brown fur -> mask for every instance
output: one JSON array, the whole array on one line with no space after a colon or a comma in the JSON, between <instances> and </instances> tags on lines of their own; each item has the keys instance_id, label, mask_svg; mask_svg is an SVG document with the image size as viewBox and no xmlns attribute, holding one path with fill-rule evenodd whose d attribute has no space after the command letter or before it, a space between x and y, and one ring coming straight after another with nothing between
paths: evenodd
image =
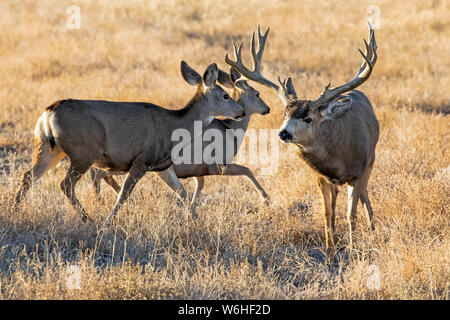
<instances>
[{"instance_id":1,"label":"brown fur","mask_svg":"<svg viewBox=\"0 0 450 320\"><path fill-rule=\"evenodd\" d=\"M244 117L244 111L233 99L225 99L225 91L214 83L218 76L217 64L211 64L204 73L203 78L183 61L180 68L187 83L197 86L197 92L186 106L179 110L169 110L149 103L131 102L116 102L96 100L60 100L47 107L37 123L35 131L35 155L32 169L24 174L22 185L16 196L16 204L20 203L21 199L26 193L31 183L57 164L66 154L70 160L70 167L59 187L85 222L89 217L75 195L75 186L83 174L92 166L113 171L129 172L120 192L117 201L108 218L108 225L138 181L147 171L167 169L171 164L170 154L173 146L171 135L175 129L184 128L192 133L195 121L209 122L211 117L220 116L233 118Z\"/></svg>"},{"instance_id":2,"label":"brown fur","mask_svg":"<svg viewBox=\"0 0 450 320\"><path fill-rule=\"evenodd\" d=\"M290 135L284 141L296 144L299 148L299 155L317 175L317 184L322 196L325 223L327 251L330 257L334 249L334 228L335 206L337 194L337 186L348 184L349 199L348 212L348 221L350 228L350 245L352 241L351 235L355 228L356 209L358 198L364 204L369 224L373 230L373 214L367 194L367 184L375 159L375 149L379 134L379 125L370 102L362 92L355 90L347 95L343 95L326 105L314 110L309 109L309 101L297 100L289 103L285 111L285 122L282 127L280 134L284 131ZM339 100L352 104L343 115L336 118L329 114L329 104ZM311 119L310 123L304 122L307 118Z\"/></svg>"},{"instance_id":3,"label":"brown fur","mask_svg":"<svg viewBox=\"0 0 450 320\"><path fill-rule=\"evenodd\" d=\"M226 129L241 129L245 132L247 130L251 114L265 114L269 113L270 109L258 95L258 92L245 81L241 80L237 81L241 75L235 71L231 71L231 76L221 70L218 77L221 84L229 88L233 88L232 97L246 110L246 115L241 121L223 120L216 119L204 130L212 128L219 130L225 137ZM196 181L196 189L191 203L193 211L204 184L204 176L213 175L228 175L232 176L241 175L246 176L254 185L259 192L263 200L268 204L268 195L260 185L249 168L233 164L229 164L225 166L220 166L217 164L203 164L174 164L171 169L176 174L177 178L182 179L194 177ZM118 184L110 173L103 172L92 167L91 172L95 193L100 193L100 183L102 179L118 193ZM182 201L186 201L187 194L184 188L180 182L173 181L168 172L155 172L179 197ZM239 146L235 138L234 155L238 152ZM225 149L225 140L223 147Z\"/></svg>"}]
</instances>

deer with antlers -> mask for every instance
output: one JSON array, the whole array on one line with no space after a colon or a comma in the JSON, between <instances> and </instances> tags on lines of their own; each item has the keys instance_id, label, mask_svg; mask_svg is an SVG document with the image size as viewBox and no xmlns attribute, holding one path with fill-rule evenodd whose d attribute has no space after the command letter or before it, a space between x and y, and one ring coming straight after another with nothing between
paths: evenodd
<instances>
[{"instance_id":1,"label":"deer with antlers","mask_svg":"<svg viewBox=\"0 0 450 320\"><path fill-rule=\"evenodd\" d=\"M195 206L198 198L204 186L204 177L212 175L243 176L247 177L253 184L266 204L267 206L269 197L248 167L232 163L232 159L224 159L219 163L208 164L204 161L198 164L190 163L175 164L163 171L155 172L177 195L182 202L186 202L187 198L187 194L185 189L178 179L184 179L193 177L196 183L194 195L191 201L191 213L195 216ZM219 69L218 82L225 87L233 90L232 97L245 111L246 115L239 121L234 121L230 119L214 119L205 129L213 129L218 130L225 138L227 130L241 130L243 134L247 131L251 116L255 114L266 115L270 113L270 108L261 98L258 91L248 84L235 69L230 68L230 74ZM110 172L105 171L94 168L91 168L91 177L95 192L100 193L102 179L118 194L120 191L120 187ZM242 142L242 139L233 139L233 157L237 153ZM222 147L224 151L227 147L226 142L224 138ZM189 148L183 152L194 152L194 148ZM202 144L202 153L206 146ZM193 153L191 159L195 158ZM222 153L226 156L226 152Z\"/></svg>"},{"instance_id":2,"label":"deer with antlers","mask_svg":"<svg viewBox=\"0 0 450 320\"><path fill-rule=\"evenodd\" d=\"M268 31L262 36L258 26L259 56L255 50L255 31L252 37L251 48L254 67L253 72L242 64L241 53L242 44L238 48L233 44L236 61L232 61L226 55L226 61L248 79L258 82L276 90L281 98L285 106L284 116L285 120L280 128L279 135L282 142L295 144L299 149L301 157L316 174L316 181L322 197L325 226L326 245L328 259L334 255L335 210L336 200L338 191L337 187L346 184L348 189L348 204L347 219L349 226L350 244L352 248L352 232L354 232L358 200L363 204L369 225L373 231L373 212L368 195L367 188L368 181L375 161L375 150L379 135L379 125L373 109L367 97L362 92L354 90L366 81L370 76L377 59L377 48L373 27L369 24L369 42L364 41L366 50L365 54L360 50L363 61L354 79L344 85L331 89L328 84L317 100L298 100L291 78L283 82L278 78L280 86L264 78L260 72L260 57L266 41Z\"/></svg>"}]
</instances>

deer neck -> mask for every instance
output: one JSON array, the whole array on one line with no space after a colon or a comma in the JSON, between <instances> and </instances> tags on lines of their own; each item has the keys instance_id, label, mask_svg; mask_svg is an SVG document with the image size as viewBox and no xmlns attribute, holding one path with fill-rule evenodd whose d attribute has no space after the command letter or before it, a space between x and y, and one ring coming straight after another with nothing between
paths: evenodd
<instances>
[{"instance_id":1,"label":"deer neck","mask_svg":"<svg viewBox=\"0 0 450 320\"><path fill-rule=\"evenodd\" d=\"M203 95L198 94L182 109L174 111L174 119L167 124L170 125L172 131L179 129L183 129L188 131L194 140L198 134L197 128L201 125L202 128L206 128L210 124L214 118L210 113L206 100Z\"/></svg>"},{"instance_id":2,"label":"deer neck","mask_svg":"<svg viewBox=\"0 0 450 320\"><path fill-rule=\"evenodd\" d=\"M241 129L245 132L247 130L249 123L250 119L250 115L247 115L239 121L231 120L232 119L221 120L216 120L218 121L227 129L238 130L236 129Z\"/></svg>"},{"instance_id":3,"label":"deer neck","mask_svg":"<svg viewBox=\"0 0 450 320\"><path fill-rule=\"evenodd\" d=\"M237 129L241 129L245 132L248 128L248 127L250 120L250 116L252 116L248 113L247 112L246 116L239 121L237 121L229 119L221 120L217 120L227 129L231 129L235 130ZM240 94L239 90L235 88L233 91L233 98L242 108L246 109L244 105L241 103L240 98Z\"/></svg>"}]
</instances>

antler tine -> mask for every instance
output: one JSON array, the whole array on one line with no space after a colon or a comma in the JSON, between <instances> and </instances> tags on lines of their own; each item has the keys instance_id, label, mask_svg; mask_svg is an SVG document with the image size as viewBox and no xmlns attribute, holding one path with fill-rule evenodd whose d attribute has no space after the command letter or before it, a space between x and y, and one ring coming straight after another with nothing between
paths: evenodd
<instances>
[{"instance_id":1,"label":"antler tine","mask_svg":"<svg viewBox=\"0 0 450 320\"><path fill-rule=\"evenodd\" d=\"M282 100L284 105L286 106L289 102L289 96L287 92L286 83L286 79L282 81L281 80L280 76L278 76L278 81L280 85L278 92L279 96Z\"/></svg>"},{"instance_id":2,"label":"antler tine","mask_svg":"<svg viewBox=\"0 0 450 320\"><path fill-rule=\"evenodd\" d=\"M350 81L343 85L330 90L330 84L327 85L318 99L310 102L310 109L316 109L332 100L338 96L348 91L352 90L356 88L366 81L370 76L377 59L377 55L376 50L377 48L374 31L370 23L368 23L369 31L369 42L364 41L366 49L366 55L359 49L358 49L363 58L362 62L355 77Z\"/></svg>"},{"instance_id":3,"label":"antler tine","mask_svg":"<svg viewBox=\"0 0 450 320\"><path fill-rule=\"evenodd\" d=\"M232 42L234 55L236 61L231 60L228 56L228 53L226 53L225 60L227 64L228 64L236 70L237 70L242 74L240 75L245 75L245 73L250 73L251 71L246 68L243 64L242 61L241 52L243 43L241 43L237 48L235 43L234 41Z\"/></svg>"},{"instance_id":4,"label":"antler tine","mask_svg":"<svg viewBox=\"0 0 450 320\"><path fill-rule=\"evenodd\" d=\"M369 39L368 43L365 39L363 39L366 49L364 55L360 49L358 49L364 59L355 77L361 77L361 75L366 76L368 72L370 74L377 59L376 48L376 42L374 36L374 31L370 23L371 22L368 22L369 30Z\"/></svg>"},{"instance_id":5,"label":"antler tine","mask_svg":"<svg viewBox=\"0 0 450 320\"><path fill-rule=\"evenodd\" d=\"M285 105L291 101L293 100L297 100L298 98L292 83L292 78L290 77L286 80L285 78L282 82L280 76L278 76L278 81L280 84L279 94L282 98L285 103Z\"/></svg>"},{"instance_id":6,"label":"antler tine","mask_svg":"<svg viewBox=\"0 0 450 320\"><path fill-rule=\"evenodd\" d=\"M262 84L272 88L278 91L279 86L267 79L262 76L260 72L261 66L261 60L268 31L262 37L258 28L259 43L259 47L257 52L256 47L255 32L253 32L250 48L252 54L252 58L254 67L253 71L250 70L243 64L241 55L242 43L237 50L233 42L236 61L232 61L228 56L228 53L226 54L225 59L226 63L228 64L238 71L243 76L248 79Z\"/></svg>"},{"instance_id":7,"label":"antler tine","mask_svg":"<svg viewBox=\"0 0 450 320\"><path fill-rule=\"evenodd\" d=\"M255 29L252 33L252 35L250 45L251 56L253 65L254 72L255 71L259 69L260 69L260 63L258 62L256 50Z\"/></svg>"},{"instance_id":8,"label":"antler tine","mask_svg":"<svg viewBox=\"0 0 450 320\"><path fill-rule=\"evenodd\" d=\"M260 72L261 66L262 57L264 50L267 37L270 30L269 26L266 31L265 31L263 36L261 33L260 26L259 24L257 28L258 38L258 51L256 51L255 31L254 30L252 34L251 45L252 60L255 73L256 72Z\"/></svg>"},{"instance_id":9,"label":"antler tine","mask_svg":"<svg viewBox=\"0 0 450 320\"><path fill-rule=\"evenodd\" d=\"M236 63L238 63L242 64L241 52L243 43L241 42L237 48L236 45L234 41L233 42L233 48L234 56L236 60Z\"/></svg>"},{"instance_id":10,"label":"antler tine","mask_svg":"<svg viewBox=\"0 0 450 320\"><path fill-rule=\"evenodd\" d=\"M290 77L289 76L286 85L287 91L292 100L297 100L298 98L293 85L292 82L292 78Z\"/></svg>"},{"instance_id":11,"label":"antler tine","mask_svg":"<svg viewBox=\"0 0 450 320\"><path fill-rule=\"evenodd\" d=\"M281 87L285 89L286 80L285 78L282 82L280 76L278 76L278 82L280 83Z\"/></svg>"}]
</instances>

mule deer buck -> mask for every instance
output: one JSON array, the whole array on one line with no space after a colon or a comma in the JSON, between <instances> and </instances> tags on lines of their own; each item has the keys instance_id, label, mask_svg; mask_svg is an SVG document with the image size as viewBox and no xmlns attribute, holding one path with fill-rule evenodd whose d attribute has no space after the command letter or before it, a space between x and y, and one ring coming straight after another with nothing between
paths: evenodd
<instances>
[{"instance_id":1,"label":"mule deer buck","mask_svg":"<svg viewBox=\"0 0 450 320\"><path fill-rule=\"evenodd\" d=\"M347 218L349 226L350 242L352 248L352 233L355 229L355 223L358 199L363 204L370 227L374 229L372 208L368 196L367 185L375 160L375 149L379 135L379 125L370 102L363 93L354 89L364 83L370 76L377 59L377 47L373 28L369 25L369 42L364 41L366 49L365 55L360 49L363 61L354 79L344 85L331 89L328 84L318 99L314 100L298 100L290 78L282 83L279 78L280 87L261 77L257 64L253 73L243 65L238 53L237 62L230 61L231 65L249 79L256 81L260 80L278 91L286 107L284 113L285 120L280 129L279 136L284 143L291 143L298 146L301 157L316 173L317 184L322 196L325 227L327 255L330 259L334 252L335 212L336 200L338 191L337 186L348 184L348 207ZM268 33L258 41L264 45Z\"/></svg>"},{"instance_id":2,"label":"mule deer buck","mask_svg":"<svg viewBox=\"0 0 450 320\"><path fill-rule=\"evenodd\" d=\"M224 175L233 176L242 175L247 177L254 185L259 192L264 201L268 204L268 195L258 182L249 168L236 164L230 163L232 159L225 159L220 163L208 164L204 162L200 164L174 164L169 169L156 173L179 197L182 201L186 201L186 192L181 183L174 183L173 179L170 179L173 175L171 171L180 179L194 177L196 184L195 192L191 202L192 211L194 209L197 200L204 186L204 176L213 175ZM220 70L218 80L220 84L233 90L232 98L245 109L246 115L241 121L225 120L214 119L206 129L217 129L225 138L227 129L242 130L241 132L245 133L248 127L251 115L256 114L266 115L271 111L267 105L259 96L259 92L248 84L235 69L230 68L230 75ZM97 169L91 167L91 178L93 182L95 193L100 194L100 184L102 179L113 188L116 193L120 193L120 187L116 181L110 173ZM238 139L234 139L233 151L233 156L235 156L240 146L242 140ZM223 150L227 148L225 139L223 139ZM206 146L202 146L202 153L205 147ZM194 151L192 147L190 151Z\"/></svg>"},{"instance_id":3,"label":"mule deer buck","mask_svg":"<svg viewBox=\"0 0 450 320\"><path fill-rule=\"evenodd\" d=\"M108 225L139 180L148 171L159 171L167 169L172 163L171 152L174 142L170 141L172 131L179 128L187 129L192 135L195 121L201 121L203 125L209 124L214 118L220 116L239 120L245 116L245 112L216 82L218 75L218 67L214 62L207 68L202 77L182 60L181 65L181 73L186 82L197 87L197 92L186 106L179 110L169 110L150 103L97 101L87 100L64 100L56 102L45 110L37 122L34 134L34 156L32 169L24 174L22 184L16 196L16 201L18 205L32 183L67 155L70 160L70 166L65 177L61 183L60 188L76 211L81 215L83 221L87 221L88 216L75 194L75 186L85 172L92 166L106 170L127 172L126 178L120 190L117 200L106 221Z\"/></svg>"}]
</instances>

